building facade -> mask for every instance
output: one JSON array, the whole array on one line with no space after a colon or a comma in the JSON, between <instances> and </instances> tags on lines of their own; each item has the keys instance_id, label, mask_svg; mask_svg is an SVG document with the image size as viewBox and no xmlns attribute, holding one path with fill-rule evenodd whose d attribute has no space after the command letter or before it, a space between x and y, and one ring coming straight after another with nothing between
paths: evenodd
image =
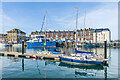
<instances>
[{"instance_id":1,"label":"building facade","mask_svg":"<svg viewBox=\"0 0 120 80\"><path fill-rule=\"evenodd\" d=\"M7 43L8 42L7 35L8 34L0 34L0 42L3 43Z\"/></svg>"},{"instance_id":2,"label":"building facade","mask_svg":"<svg viewBox=\"0 0 120 80\"><path fill-rule=\"evenodd\" d=\"M104 43L102 42L107 41L109 43L111 40L111 31L107 28L103 28L99 29L95 29L93 33L93 42L96 43Z\"/></svg>"},{"instance_id":3,"label":"building facade","mask_svg":"<svg viewBox=\"0 0 120 80\"><path fill-rule=\"evenodd\" d=\"M96 42L100 43L104 42L104 40L110 41L111 37L109 36L111 36L110 31L108 28L102 29L94 29L90 28L86 29L87 28L83 29L78 29L77 32L77 37L78 41L82 42L86 41L87 43L87 41L92 43L96 43ZM51 39L49 40L55 41L56 40L57 41L62 40L63 41L70 40L74 41L75 39L75 31L68 31L70 30L66 31L57 31L53 30L55 31L46 31L46 38ZM32 32L30 36L32 40L34 38L36 38L34 37L40 35L45 36L45 31L40 32L38 31L34 32ZM102 38L105 36L105 39Z\"/></svg>"},{"instance_id":4,"label":"building facade","mask_svg":"<svg viewBox=\"0 0 120 80\"><path fill-rule=\"evenodd\" d=\"M18 29L13 29L9 31L7 31L7 35L8 43L11 43L9 44L14 43L21 43L23 39L24 41L26 38L26 33Z\"/></svg>"}]
</instances>

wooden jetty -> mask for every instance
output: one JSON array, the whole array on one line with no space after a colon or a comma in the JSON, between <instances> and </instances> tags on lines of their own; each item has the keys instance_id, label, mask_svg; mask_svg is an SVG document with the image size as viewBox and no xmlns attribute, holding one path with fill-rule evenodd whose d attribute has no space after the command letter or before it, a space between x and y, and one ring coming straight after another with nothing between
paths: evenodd
<instances>
[{"instance_id":1,"label":"wooden jetty","mask_svg":"<svg viewBox=\"0 0 120 80\"><path fill-rule=\"evenodd\" d=\"M25 53L23 54L19 52L0 52L0 56L9 56L16 57L29 58L42 59L48 59L58 61L60 61L59 57L60 55L51 54L49 55L43 54L39 54L29 53Z\"/></svg>"}]
</instances>

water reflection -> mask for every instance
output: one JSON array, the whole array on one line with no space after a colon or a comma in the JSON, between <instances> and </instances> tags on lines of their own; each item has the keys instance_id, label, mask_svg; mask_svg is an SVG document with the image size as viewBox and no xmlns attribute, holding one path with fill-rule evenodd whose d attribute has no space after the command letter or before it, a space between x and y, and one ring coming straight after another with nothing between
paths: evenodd
<instances>
[{"instance_id":1,"label":"water reflection","mask_svg":"<svg viewBox=\"0 0 120 80\"><path fill-rule=\"evenodd\" d=\"M55 67L56 72L62 72L63 70L63 74L66 73L67 70L71 76L72 75L74 74L74 77L95 77L100 75L98 74L103 74L102 78L103 77L106 79L104 80L108 79L106 78L110 76L107 75L111 73L107 73L109 72L107 71L112 69L107 69L110 67L106 67L101 65L97 66L97 65L92 66L72 65L65 63L61 62L49 61L37 60L31 61L33 60L28 59L28 62L31 64L26 63L26 64L23 63L27 60L25 59L11 57L9 57L7 58L11 61L9 62L20 62L20 71L21 71L25 72L22 74L28 75L24 73L26 72L30 69L31 71L31 68L38 71L38 73L33 73L36 74L40 74L37 76L41 75L39 76L43 76L43 72L44 73L44 77L47 77L49 75L53 75L48 73L46 75L46 72L53 69L53 67ZM97 54L100 55L100 54L104 54L104 48L93 48L91 49L87 48L89 49L77 48L80 50L92 51ZM68 55L72 53L74 53L74 48L70 47L62 47L64 48L59 48L59 49L64 51L66 55ZM35 53L40 50L42 50L42 48L25 48L25 52L30 53ZM1 50L6 51L10 51L21 52L21 48L17 48L7 47L8 48L0 49L1 52ZM111 53L111 49L109 48L107 48L107 53L108 55L106 56L110 57ZM24 67L29 65L33 65L28 67L25 67L27 68ZM73 69L74 71L74 72L72 71ZM32 66L35 65L34 67ZM47 69L50 68L52 69ZM58 76L60 75L55 75ZM17 64L16 66L18 66ZM54 66L52 66L53 64ZM33 72L32 70L31 72ZM42 63L43 62L45 63ZM54 73L54 70L53 71Z\"/></svg>"},{"instance_id":2,"label":"water reflection","mask_svg":"<svg viewBox=\"0 0 120 80\"><path fill-rule=\"evenodd\" d=\"M13 47L9 46L11 47L4 47L0 48L0 51L4 51L13 52L21 52L22 50L22 48L20 47Z\"/></svg>"},{"instance_id":3,"label":"water reflection","mask_svg":"<svg viewBox=\"0 0 120 80\"><path fill-rule=\"evenodd\" d=\"M61 66L71 68L77 68L85 70L84 69L86 70L89 69L93 70L91 69L99 70L103 70L104 69L103 65L89 65L91 66L85 65L72 65L67 63L61 62L60 62L59 66Z\"/></svg>"},{"instance_id":4,"label":"water reflection","mask_svg":"<svg viewBox=\"0 0 120 80\"><path fill-rule=\"evenodd\" d=\"M20 59L15 57L6 57L12 62L20 62Z\"/></svg>"},{"instance_id":5,"label":"water reflection","mask_svg":"<svg viewBox=\"0 0 120 80\"><path fill-rule=\"evenodd\" d=\"M45 61L45 66L50 65L48 64L55 65L56 65L56 62L54 61Z\"/></svg>"},{"instance_id":6,"label":"water reflection","mask_svg":"<svg viewBox=\"0 0 120 80\"><path fill-rule=\"evenodd\" d=\"M93 73L81 72L75 70L75 75L86 76L94 76L97 75Z\"/></svg>"},{"instance_id":7,"label":"water reflection","mask_svg":"<svg viewBox=\"0 0 120 80\"><path fill-rule=\"evenodd\" d=\"M24 59L22 59L22 70L24 73Z\"/></svg>"},{"instance_id":8,"label":"water reflection","mask_svg":"<svg viewBox=\"0 0 120 80\"><path fill-rule=\"evenodd\" d=\"M103 55L104 57L104 48L83 48L79 47L78 50L85 51L93 52L98 55ZM0 48L0 51L4 51L13 52L21 52L22 50L22 48L20 47L7 47L5 48ZM72 47L58 47L59 50L64 51L66 55L71 55L69 54L74 53L74 48ZM26 53L33 53L37 54L37 51L44 50L44 48L29 48L25 47L25 49L24 49ZM110 48L107 48L107 57L110 58L111 50ZM55 48L53 48L48 48L48 50L51 50Z\"/></svg>"}]
</instances>

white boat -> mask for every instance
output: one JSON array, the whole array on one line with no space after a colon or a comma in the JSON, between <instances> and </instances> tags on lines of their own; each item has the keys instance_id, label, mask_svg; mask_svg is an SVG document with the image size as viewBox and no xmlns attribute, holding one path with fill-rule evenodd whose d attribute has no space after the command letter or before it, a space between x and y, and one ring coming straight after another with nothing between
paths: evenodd
<instances>
[{"instance_id":1,"label":"white boat","mask_svg":"<svg viewBox=\"0 0 120 80\"><path fill-rule=\"evenodd\" d=\"M22 44L14 44L11 46L16 47L22 47Z\"/></svg>"},{"instance_id":2,"label":"white boat","mask_svg":"<svg viewBox=\"0 0 120 80\"><path fill-rule=\"evenodd\" d=\"M50 51L44 50L46 51L37 51L38 55L39 54L49 55L53 53Z\"/></svg>"},{"instance_id":3,"label":"white boat","mask_svg":"<svg viewBox=\"0 0 120 80\"><path fill-rule=\"evenodd\" d=\"M0 48L5 47L5 44L4 43L0 43Z\"/></svg>"}]
</instances>

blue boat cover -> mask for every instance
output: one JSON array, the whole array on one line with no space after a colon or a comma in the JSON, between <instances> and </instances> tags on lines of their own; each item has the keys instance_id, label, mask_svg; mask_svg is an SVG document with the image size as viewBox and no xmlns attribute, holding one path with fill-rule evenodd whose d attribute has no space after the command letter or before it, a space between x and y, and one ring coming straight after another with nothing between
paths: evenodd
<instances>
[{"instance_id":1,"label":"blue boat cover","mask_svg":"<svg viewBox=\"0 0 120 80\"><path fill-rule=\"evenodd\" d=\"M91 52L79 51L75 48L75 53L82 53L93 54L95 52Z\"/></svg>"},{"instance_id":2,"label":"blue boat cover","mask_svg":"<svg viewBox=\"0 0 120 80\"><path fill-rule=\"evenodd\" d=\"M59 40L61 41L57 41L60 43L62 43L62 40Z\"/></svg>"}]
</instances>

